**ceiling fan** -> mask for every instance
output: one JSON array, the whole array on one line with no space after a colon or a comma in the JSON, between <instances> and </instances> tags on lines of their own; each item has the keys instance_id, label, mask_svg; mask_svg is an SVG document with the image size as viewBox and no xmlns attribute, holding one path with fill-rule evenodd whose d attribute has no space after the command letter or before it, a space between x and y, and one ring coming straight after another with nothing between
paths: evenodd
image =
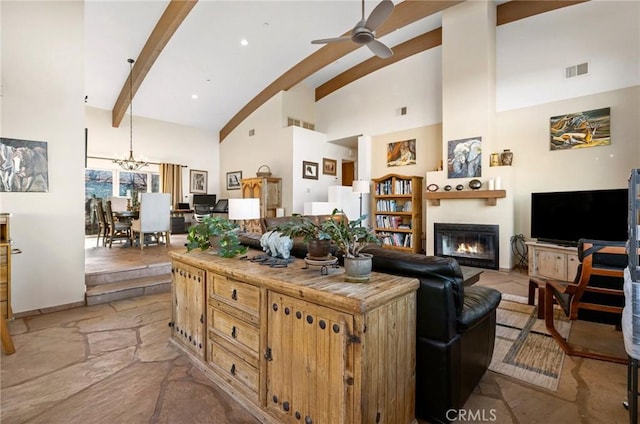
<instances>
[{"instance_id":1,"label":"ceiling fan","mask_svg":"<svg viewBox=\"0 0 640 424\"><path fill-rule=\"evenodd\" d=\"M393 55L392 50L383 43L375 39L375 30L392 14L394 7L394 3L390 0L382 0L374 9L365 21L364 14L364 0L362 0L362 18L355 26L352 30L350 35L341 37L313 40L311 44L323 44L351 40L356 43L365 45L378 57L385 59Z\"/></svg>"}]
</instances>

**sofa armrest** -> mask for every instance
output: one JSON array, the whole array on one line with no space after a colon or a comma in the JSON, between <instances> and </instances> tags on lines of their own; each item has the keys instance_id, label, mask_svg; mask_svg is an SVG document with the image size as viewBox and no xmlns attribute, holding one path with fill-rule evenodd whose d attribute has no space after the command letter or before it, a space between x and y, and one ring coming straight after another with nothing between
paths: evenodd
<instances>
[{"instance_id":1,"label":"sofa armrest","mask_svg":"<svg viewBox=\"0 0 640 424\"><path fill-rule=\"evenodd\" d=\"M501 300L501 292L492 288L480 286L467 287L465 291L463 310L458 319L458 330L461 334L473 328L481 322L497 308Z\"/></svg>"},{"instance_id":2,"label":"sofa armrest","mask_svg":"<svg viewBox=\"0 0 640 424\"><path fill-rule=\"evenodd\" d=\"M453 292L450 282L436 281L424 278L420 278L420 286L417 293L417 319L416 334L418 338L424 338L431 339L446 343L456 337L457 333L457 317Z\"/></svg>"}]
</instances>

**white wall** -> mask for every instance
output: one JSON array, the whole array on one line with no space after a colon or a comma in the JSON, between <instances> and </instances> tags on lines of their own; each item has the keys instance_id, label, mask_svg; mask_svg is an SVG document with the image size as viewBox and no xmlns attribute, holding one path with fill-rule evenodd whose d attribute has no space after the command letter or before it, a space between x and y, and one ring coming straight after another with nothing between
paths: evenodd
<instances>
[{"instance_id":1,"label":"white wall","mask_svg":"<svg viewBox=\"0 0 640 424\"><path fill-rule=\"evenodd\" d=\"M221 184L219 169L219 145L217 132L134 116L133 115L133 147L135 159L160 163L175 163L186 165L182 172L184 201L192 201L189 189L189 175L191 169L207 171L208 181L208 193L220 194ZM128 153L130 136L129 129L129 116L126 114L119 128L114 128L111 124L111 111L86 107L86 124L88 131L87 156L120 158ZM98 169L118 169L118 166L110 161L90 159L87 167ZM159 165L152 164L141 171L159 172Z\"/></svg>"},{"instance_id":2,"label":"white wall","mask_svg":"<svg viewBox=\"0 0 640 424\"><path fill-rule=\"evenodd\" d=\"M49 191L45 193L0 193L0 210L11 213L11 236L23 253L12 258L12 306L15 313L84 301L84 209L83 204L84 182L84 41L83 2L4 2L0 3L1 10L2 116L2 137L48 142L48 165Z\"/></svg>"},{"instance_id":3,"label":"white wall","mask_svg":"<svg viewBox=\"0 0 640 424\"><path fill-rule=\"evenodd\" d=\"M292 190L294 194L293 198L292 211L287 210L287 214L296 213L304 213L304 202L328 202L328 188L333 185L339 185L341 181L341 168L337 166L337 176L324 175L322 167L323 158L336 160L339 165L343 159L349 158L349 148L327 142L325 134L297 127L289 127L292 131L293 146L292 165L293 183ZM314 162L318 164L318 180L302 178L302 167L303 161Z\"/></svg>"},{"instance_id":4,"label":"white wall","mask_svg":"<svg viewBox=\"0 0 640 424\"><path fill-rule=\"evenodd\" d=\"M515 210L513 233L529 235L529 197L531 191L624 187L630 169L640 167L640 109L639 103L640 70L640 3L623 1L590 1L496 27L496 98L497 110L491 130L496 136L483 140L483 181L493 178L498 171L488 167L488 154L510 148L515 154L508 191ZM354 134L368 134L374 138L408 128L416 128L442 122L441 100L442 48L436 48L389 66L351 84L319 101L316 112L317 127L332 139ZM611 106L612 146L585 149L578 151L548 151L549 117L563 114ZM585 60L591 63L591 74L564 82L563 68ZM410 118L413 109L423 111L413 125L407 125L402 117L392 116L391 111L401 103L407 104ZM374 150L374 169L381 160ZM478 202L462 203L458 204L463 209ZM462 53L457 60L464 62L469 57ZM469 128L469 138L478 135ZM445 178L439 184L454 183ZM459 113L464 117L465 111L463 107Z\"/></svg>"},{"instance_id":5,"label":"white wall","mask_svg":"<svg viewBox=\"0 0 640 424\"><path fill-rule=\"evenodd\" d=\"M441 94L442 90L441 77L441 48L437 47L415 55L370 74L327 96L316 103L316 130L326 133L329 140L349 137L355 134L378 135L441 122ZM400 107L407 107L407 115L400 115Z\"/></svg>"}]
</instances>

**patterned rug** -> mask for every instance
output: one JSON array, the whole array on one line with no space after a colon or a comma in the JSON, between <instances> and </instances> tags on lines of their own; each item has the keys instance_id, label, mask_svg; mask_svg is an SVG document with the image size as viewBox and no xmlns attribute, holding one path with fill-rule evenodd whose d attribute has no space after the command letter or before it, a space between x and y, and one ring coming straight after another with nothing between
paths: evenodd
<instances>
[{"instance_id":1,"label":"patterned rug","mask_svg":"<svg viewBox=\"0 0 640 424\"><path fill-rule=\"evenodd\" d=\"M537 310L535 306L527 304L527 299L523 297L503 294L501 302L497 310L497 318L496 339L493 357L489 369L495 372L503 374L549 390L556 391L563 365L564 353L546 330L543 319L537 319ZM571 324L558 308L555 317L557 330L565 337L569 334Z\"/></svg>"}]
</instances>

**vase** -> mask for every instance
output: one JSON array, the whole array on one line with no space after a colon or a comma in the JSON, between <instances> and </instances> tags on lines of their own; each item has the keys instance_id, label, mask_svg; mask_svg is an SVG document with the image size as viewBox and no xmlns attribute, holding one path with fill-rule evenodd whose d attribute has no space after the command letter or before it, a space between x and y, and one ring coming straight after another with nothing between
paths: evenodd
<instances>
[{"instance_id":1,"label":"vase","mask_svg":"<svg viewBox=\"0 0 640 424\"><path fill-rule=\"evenodd\" d=\"M344 257L345 279L348 282L367 282L369 281L372 268L372 254L360 253L358 257Z\"/></svg>"},{"instance_id":2,"label":"vase","mask_svg":"<svg viewBox=\"0 0 640 424\"><path fill-rule=\"evenodd\" d=\"M496 166L500 166L501 162L499 153L491 153L490 158L490 166L492 167Z\"/></svg>"},{"instance_id":3,"label":"vase","mask_svg":"<svg viewBox=\"0 0 640 424\"><path fill-rule=\"evenodd\" d=\"M324 239L312 239L307 243L308 257L312 259L322 260L329 259L331 255L330 254L331 241Z\"/></svg>"},{"instance_id":4,"label":"vase","mask_svg":"<svg viewBox=\"0 0 640 424\"><path fill-rule=\"evenodd\" d=\"M512 164L513 156L513 152L512 152L508 149L504 149L502 153L500 154L501 164L504 166L511 166Z\"/></svg>"}]
</instances>

